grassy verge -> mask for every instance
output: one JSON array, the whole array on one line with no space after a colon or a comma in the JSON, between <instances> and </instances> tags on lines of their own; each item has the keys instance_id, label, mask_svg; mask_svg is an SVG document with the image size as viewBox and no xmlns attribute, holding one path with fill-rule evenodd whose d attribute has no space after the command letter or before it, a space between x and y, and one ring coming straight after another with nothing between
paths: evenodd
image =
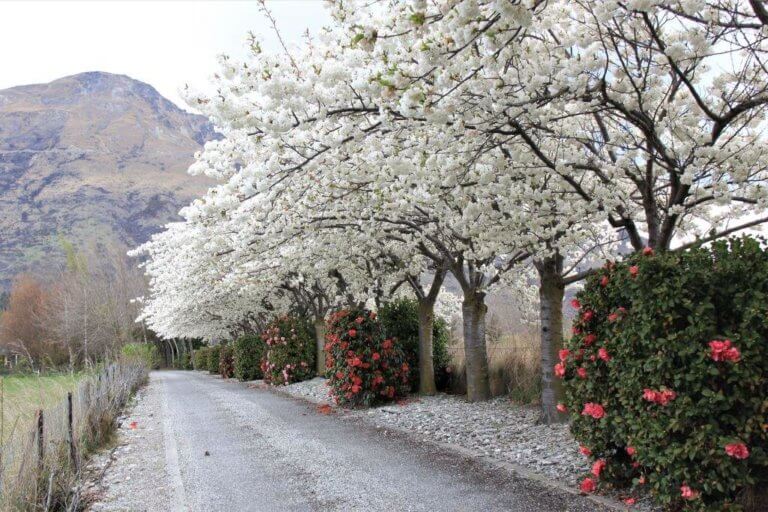
<instances>
[{"instance_id":1,"label":"grassy verge","mask_svg":"<svg viewBox=\"0 0 768 512\"><path fill-rule=\"evenodd\" d=\"M38 376L39 375L13 375L0 377L0 442L4 443L12 436L15 429L29 430L35 421L38 410L48 408L60 402L66 398L68 392L74 391L78 383L88 376L85 372Z\"/></svg>"}]
</instances>

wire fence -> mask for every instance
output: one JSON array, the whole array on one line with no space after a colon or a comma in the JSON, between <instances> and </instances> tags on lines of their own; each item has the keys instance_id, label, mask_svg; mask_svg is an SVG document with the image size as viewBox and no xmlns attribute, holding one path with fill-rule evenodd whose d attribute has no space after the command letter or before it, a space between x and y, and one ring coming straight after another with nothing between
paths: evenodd
<instances>
[{"instance_id":1,"label":"wire fence","mask_svg":"<svg viewBox=\"0 0 768 512\"><path fill-rule=\"evenodd\" d=\"M37 411L32 425L14 422L0 449L0 507L4 510L77 510L80 506L75 484L81 472L84 456L100 445L112 434L116 418L133 393L147 379L147 368L141 363L110 364L97 374L84 378L64 399L52 406Z\"/></svg>"}]
</instances>

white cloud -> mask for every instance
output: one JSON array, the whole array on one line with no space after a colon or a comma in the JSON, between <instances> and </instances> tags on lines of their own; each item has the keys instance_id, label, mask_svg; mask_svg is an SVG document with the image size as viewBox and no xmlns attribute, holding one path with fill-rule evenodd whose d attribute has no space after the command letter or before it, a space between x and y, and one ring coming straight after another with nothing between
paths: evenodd
<instances>
[{"instance_id":1,"label":"white cloud","mask_svg":"<svg viewBox=\"0 0 768 512\"><path fill-rule=\"evenodd\" d=\"M246 35L250 30L262 38L264 49L277 50L279 45L270 25L260 12L256 1L183 1L38 2L0 2L0 89L32 83L41 83L85 71L103 71L125 74L153 85L165 96L183 106L178 90L188 83L198 89L204 89L211 75L217 70L216 55L225 53L236 58L246 55ZM321 0L271 0L268 4L284 37L290 44L299 40L305 30L315 33L330 20Z\"/></svg>"}]
</instances>

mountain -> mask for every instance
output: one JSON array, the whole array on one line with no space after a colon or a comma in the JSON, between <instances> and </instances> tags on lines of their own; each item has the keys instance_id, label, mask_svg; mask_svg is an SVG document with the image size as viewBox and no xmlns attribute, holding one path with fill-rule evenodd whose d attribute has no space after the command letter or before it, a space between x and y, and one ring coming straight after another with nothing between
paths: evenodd
<instances>
[{"instance_id":1,"label":"mountain","mask_svg":"<svg viewBox=\"0 0 768 512\"><path fill-rule=\"evenodd\" d=\"M152 86L125 76L99 72L89 72L59 79L46 84L29 85L0 90L0 288L6 287L10 278L21 271L45 271L56 267L63 259L61 239L66 239L83 248L119 244L134 246L145 241L167 222L177 219L179 209L212 184L207 179L186 174L195 152L216 135L205 118L185 112L163 97Z\"/></svg>"}]
</instances>

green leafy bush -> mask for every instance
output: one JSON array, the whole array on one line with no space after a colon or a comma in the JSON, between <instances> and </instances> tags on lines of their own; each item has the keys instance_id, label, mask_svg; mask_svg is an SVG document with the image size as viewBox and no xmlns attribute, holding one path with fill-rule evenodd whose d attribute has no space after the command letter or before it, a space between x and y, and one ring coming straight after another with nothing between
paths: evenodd
<instances>
[{"instance_id":1,"label":"green leafy bush","mask_svg":"<svg viewBox=\"0 0 768 512\"><path fill-rule=\"evenodd\" d=\"M341 310L331 315L328 320L326 338L326 364L329 384L331 392L337 403L355 406L369 406L376 403L388 401L406 394L410 388L408 376L410 368L403 351L396 340L385 336L384 330L375 313L363 309Z\"/></svg>"},{"instance_id":2,"label":"green leafy bush","mask_svg":"<svg viewBox=\"0 0 768 512\"><path fill-rule=\"evenodd\" d=\"M207 356L206 369L211 373L215 374L219 374L219 369L220 355L221 345L213 345L208 347Z\"/></svg>"},{"instance_id":3,"label":"green leafy bush","mask_svg":"<svg viewBox=\"0 0 768 512\"><path fill-rule=\"evenodd\" d=\"M262 373L265 381L273 385L282 385L305 380L314 377L315 359L315 346L314 331L307 320L283 315L272 322L262 335L262 339L267 346L261 366Z\"/></svg>"},{"instance_id":4,"label":"green leafy bush","mask_svg":"<svg viewBox=\"0 0 768 512\"><path fill-rule=\"evenodd\" d=\"M195 370L207 370L207 366L208 354L209 347L205 346L199 348L193 352L193 365Z\"/></svg>"},{"instance_id":5,"label":"green leafy bush","mask_svg":"<svg viewBox=\"0 0 768 512\"><path fill-rule=\"evenodd\" d=\"M409 378L412 384L412 391L417 391L419 383L419 332L418 305L417 301L410 299L399 299L386 304L380 309L378 317L382 324L386 336L397 340L404 353L410 369L410 374ZM450 360L447 347L449 343L449 330L445 320L436 317L433 327L433 361L435 372L435 378L438 389L443 390L447 388L450 375L448 371Z\"/></svg>"},{"instance_id":6,"label":"green leafy bush","mask_svg":"<svg viewBox=\"0 0 768 512\"><path fill-rule=\"evenodd\" d=\"M192 370L192 361L191 356L189 352L183 352L179 358L178 363L178 368L184 370Z\"/></svg>"},{"instance_id":7,"label":"green leafy bush","mask_svg":"<svg viewBox=\"0 0 768 512\"><path fill-rule=\"evenodd\" d=\"M232 344L225 344L220 346L219 364L218 371L221 376L225 378L232 378L234 375L234 361L233 357L234 353Z\"/></svg>"},{"instance_id":8,"label":"green leafy bush","mask_svg":"<svg viewBox=\"0 0 768 512\"><path fill-rule=\"evenodd\" d=\"M147 368L154 369L160 368L162 360L156 345L148 343L140 343L136 342L124 345L121 350L121 354L124 359L131 361L141 361Z\"/></svg>"},{"instance_id":9,"label":"green leafy bush","mask_svg":"<svg viewBox=\"0 0 768 512\"><path fill-rule=\"evenodd\" d=\"M260 336L252 335L247 335L239 338L234 342L234 374L237 379L243 381L249 381L263 378L263 374L261 368L261 361L264 354L265 347L265 343Z\"/></svg>"},{"instance_id":10,"label":"green leafy bush","mask_svg":"<svg viewBox=\"0 0 768 512\"><path fill-rule=\"evenodd\" d=\"M715 243L711 249L698 249L678 254L655 254L649 249L618 264L610 263L590 278L572 305L579 310L573 334L554 372L565 377L567 400L565 406L573 419L572 431L594 462L592 474L582 482L582 490L589 491L602 480L613 485L645 485L665 508L676 510L737 510L733 504L747 488L764 489L768 482L768 270L768 255L753 238L744 238Z\"/></svg>"}]
</instances>

